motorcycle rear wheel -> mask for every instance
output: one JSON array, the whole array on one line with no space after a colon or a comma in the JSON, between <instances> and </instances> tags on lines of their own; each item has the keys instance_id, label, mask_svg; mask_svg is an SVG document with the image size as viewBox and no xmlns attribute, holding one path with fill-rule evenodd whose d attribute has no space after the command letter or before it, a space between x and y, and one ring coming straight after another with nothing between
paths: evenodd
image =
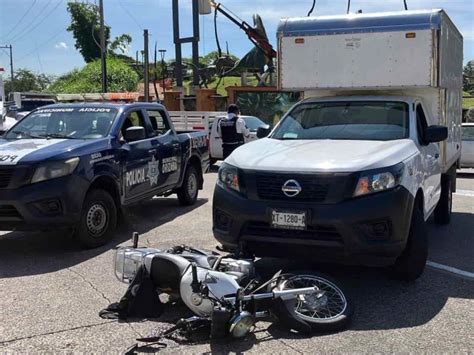
<instances>
[{"instance_id":1,"label":"motorcycle rear wheel","mask_svg":"<svg viewBox=\"0 0 474 355\"><path fill-rule=\"evenodd\" d=\"M328 277L324 275L310 271L299 271L286 275L276 284L274 289L283 290L315 286L324 292L323 297L318 299L313 295L298 295L294 309L296 317L305 322L315 331L322 332L327 332L338 331L346 328L349 324L352 318L353 310L352 304L349 300L345 292L332 280Z\"/></svg>"}]
</instances>

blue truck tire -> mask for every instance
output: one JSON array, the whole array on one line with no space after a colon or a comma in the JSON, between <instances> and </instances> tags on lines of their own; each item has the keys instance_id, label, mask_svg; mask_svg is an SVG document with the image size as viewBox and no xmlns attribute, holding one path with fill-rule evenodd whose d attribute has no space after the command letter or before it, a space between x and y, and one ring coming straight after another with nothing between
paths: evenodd
<instances>
[{"instance_id":1,"label":"blue truck tire","mask_svg":"<svg viewBox=\"0 0 474 355\"><path fill-rule=\"evenodd\" d=\"M113 238L113 234L116 228L117 222L117 208L113 198L109 193L104 190L98 189L93 189L87 193L84 202L80 221L75 230L75 235L79 242L86 248L95 248L103 245Z\"/></svg>"},{"instance_id":2,"label":"blue truck tire","mask_svg":"<svg viewBox=\"0 0 474 355\"><path fill-rule=\"evenodd\" d=\"M187 168L185 174L182 186L177 190L177 194L180 204L184 206L188 206L192 205L196 202L198 194L199 184L199 176L197 171L195 167L190 164Z\"/></svg>"}]
</instances>

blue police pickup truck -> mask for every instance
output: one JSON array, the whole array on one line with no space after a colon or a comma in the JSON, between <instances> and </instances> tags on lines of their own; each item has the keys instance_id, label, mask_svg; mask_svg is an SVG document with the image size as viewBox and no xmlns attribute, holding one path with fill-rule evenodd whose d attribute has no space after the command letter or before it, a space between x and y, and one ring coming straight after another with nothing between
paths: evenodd
<instances>
[{"instance_id":1,"label":"blue police pickup truck","mask_svg":"<svg viewBox=\"0 0 474 355\"><path fill-rule=\"evenodd\" d=\"M159 195L164 196L176 193L182 206L196 203L198 191L203 185L203 174L209 166L208 136L203 132L176 132L164 106L150 103L118 104L99 104L58 104L46 106L33 111L7 131L0 139L0 230L39 230L63 227L72 228L76 237L85 247L92 248L105 244L112 236L122 207Z\"/></svg>"}]
</instances>

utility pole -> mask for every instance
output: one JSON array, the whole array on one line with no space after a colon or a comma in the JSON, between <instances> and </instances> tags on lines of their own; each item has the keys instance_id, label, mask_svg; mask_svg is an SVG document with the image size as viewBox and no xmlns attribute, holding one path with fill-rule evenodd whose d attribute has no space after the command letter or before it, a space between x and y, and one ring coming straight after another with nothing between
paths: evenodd
<instances>
[{"instance_id":1,"label":"utility pole","mask_svg":"<svg viewBox=\"0 0 474 355\"><path fill-rule=\"evenodd\" d=\"M9 49L10 63L10 67L11 85L11 92L15 91L14 90L14 77L13 60L12 49L12 45L10 44L11 45L0 46L0 48L5 49Z\"/></svg>"},{"instance_id":2,"label":"utility pole","mask_svg":"<svg viewBox=\"0 0 474 355\"><path fill-rule=\"evenodd\" d=\"M100 0L99 3L100 26L100 36L101 58L101 64L102 80L101 78L102 86L102 92L105 93L108 91L107 86L107 79L106 50L105 32L104 25L104 17L103 0Z\"/></svg>"},{"instance_id":3,"label":"utility pole","mask_svg":"<svg viewBox=\"0 0 474 355\"><path fill-rule=\"evenodd\" d=\"M199 71L198 73L199 64L199 0L192 0L192 6L193 36L189 37L181 38L180 34L179 15L179 7L178 0L172 0L173 26L173 33L175 48L175 65L176 71L175 73L176 83L178 87L183 87L182 62L182 53L181 46L185 43L192 43L193 81L193 86L199 86Z\"/></svg>"},{"instance_id":4,"label":"utility pole","mask_svg":"<svg viewBox=\"0 0 474 355\"><path fill-rule=\"evenodd\" d=\"M165 91L165 80L166 76L165 69L166 68L165 61L165 57L166 49L161 49L159 50L161 59L162 77L162 85L163 101L164 103Z\"/></svg>"},{"instance_id":5,"label":"utility pole","mask_svg":"<svg viewBox=\"0 0 474 355\"><path fill-rule=\"evenodd\" d=\"M148 73L149 65L149 61L148 40L148 29L145 29L144 32L144 90L145 102L149 102L149 71Z\"/></svg>"},{"instance_id":6,"label":"utility pole","mask_svg":"<svg viewBox=\"0 0 474 355\"><path fill-rule=\"evenodd\" d=\"M200 39L199 24L199 0L193 0L192 5L193 29L192 52L192 60L194 68L193 69L193 86L195 87L199 86L199 79L200 79L198 70L199 66L199 43Z\"/></svg>"}]
</instances>

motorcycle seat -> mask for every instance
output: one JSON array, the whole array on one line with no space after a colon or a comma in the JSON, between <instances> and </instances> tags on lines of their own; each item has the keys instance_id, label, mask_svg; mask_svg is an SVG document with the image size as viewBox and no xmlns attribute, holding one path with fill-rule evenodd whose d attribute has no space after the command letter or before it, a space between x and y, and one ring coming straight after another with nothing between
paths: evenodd
<instances>
[{"instance_id":1,"label":"motorcycle seat","mask_svg":"<svg viewBox=\"0 0 474 355\"><path fill-rule=\"evenodd\" d=\"M184 273L191 263L182 256L165 253L160 253L158 254L154 254L151 260L145 261L145 265L152 281L156 287L163 289L171 289L174 291L179 291L181 278Z\"/></svg>"}]
</instances>

